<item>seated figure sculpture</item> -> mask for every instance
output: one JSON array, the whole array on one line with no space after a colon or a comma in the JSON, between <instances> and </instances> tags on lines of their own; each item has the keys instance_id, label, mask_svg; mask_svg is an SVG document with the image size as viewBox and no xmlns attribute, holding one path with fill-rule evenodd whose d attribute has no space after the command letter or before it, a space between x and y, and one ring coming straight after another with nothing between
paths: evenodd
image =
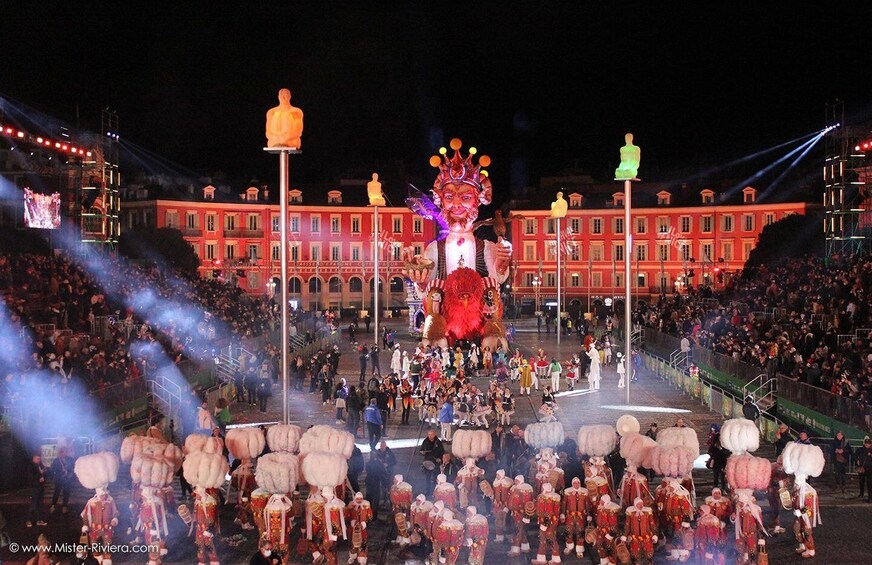
<instances>
[{"instance_id":1,"label":"seated figure sculpture","mask_svg":"<svg viewBox=\"0 0 872 565\"><path fill-rule=\"evenodd\" d=\"M266 126L267 148L282 147L301 149L301 137L303 130L303 111L290 104L291 94L290 89L284 88L278 92L279 105L269 110L266 115Z\"/></svg>"},{"instance_id":2,"label":"seated figure sculpture","mask_svg":"<svg viewBox=\"0 0 872 565\"><path fill-rule=\"evenodd\" d=\"M550 218L563 218L567 215L568 205L566 201L563 196L563 192L561 191L557 193L557 198L551 205L551 211Z\"/></svg>"},{"instance_id":3,"label":"seated figure sculpture","mask_svg":"<svg viewBox=\"0 0 872 565\"><path fill-rule=\"evenodd\" d=\"M379 181L377 172L372 174L372 180L367 185L367 192L370 206L384 206L386 204L382 190L382 185Z\"/></svg>"},{"instance_id":4,"label":"seated figure sculpture","mask_svg":"<svg viewBox=\"0 0 872 565\"><path fill-rule=\"evenodd\" d=\"M633 145L633 137L632 133L626 133L625 138L626 144L620 150L621 162L615 173L615 180L636 180L640 161L640 147Z\"/></svg>"}]
</instances>

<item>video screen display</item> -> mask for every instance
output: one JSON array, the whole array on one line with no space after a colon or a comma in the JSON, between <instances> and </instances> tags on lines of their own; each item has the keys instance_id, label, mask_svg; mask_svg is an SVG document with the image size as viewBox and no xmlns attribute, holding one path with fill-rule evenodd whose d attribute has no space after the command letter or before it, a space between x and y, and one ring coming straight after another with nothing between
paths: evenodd
<instances>
[{"instance_id":1,"label":"video screen display","mask_svg":"<svg viewBox=\"0 0 872 565\"><path fill-rule=\"evenodd\" d=\"M60 228L60 193L54 193L50 195L41 194L32 192L29 188L24 188L24 214L25 226L29 228L46 229L56 229Z\"/></svg>"}]
</instances>

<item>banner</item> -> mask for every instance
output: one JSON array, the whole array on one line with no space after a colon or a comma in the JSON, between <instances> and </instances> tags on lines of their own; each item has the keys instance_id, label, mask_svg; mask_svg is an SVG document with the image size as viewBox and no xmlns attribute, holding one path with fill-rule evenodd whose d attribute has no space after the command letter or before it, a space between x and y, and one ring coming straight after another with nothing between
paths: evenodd
<instances>
[{"instance_id":1,"label":"banner","mask_svg":"<svg viewBox=\"0 0 872 565\"><path fill-rule=\"evenodd\" d=\"M60 193L55 193L48 195L34 193L28 188L24 188L24 216L25 226L29 228L46 229L58 229L60 226Z\"/></svg>"},{"instance_id":2,"label":"banner","mask_svg":"<svg viewBox=\"0 0 872 565\"><path fill-rule=\"evenodd\" d=\"M807 427L812 434L830 438L834 437L837 431L842 431L846 438L851 439L862 440L867 434L863 431L835 419L780 397L777 402L777 413L780 418Z\"/></svg>"}]
</instances>

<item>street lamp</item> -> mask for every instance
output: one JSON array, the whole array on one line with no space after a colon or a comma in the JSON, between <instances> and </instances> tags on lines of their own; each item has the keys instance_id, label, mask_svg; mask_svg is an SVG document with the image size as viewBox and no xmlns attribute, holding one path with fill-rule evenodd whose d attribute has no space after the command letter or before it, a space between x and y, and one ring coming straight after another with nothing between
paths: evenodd
<instances>
[{"instance_id":1,"label":"street lamp","mask_svg":"<svg viewBox=\"0 0 872 565\"><path fill-rule=\"evenodd\" d=\"M535 303L534 311L538 316L540 304L540 288L542 284L542 279L538 276L534 276L532 282L534 289Z\"/></svg>"}]
</instances>

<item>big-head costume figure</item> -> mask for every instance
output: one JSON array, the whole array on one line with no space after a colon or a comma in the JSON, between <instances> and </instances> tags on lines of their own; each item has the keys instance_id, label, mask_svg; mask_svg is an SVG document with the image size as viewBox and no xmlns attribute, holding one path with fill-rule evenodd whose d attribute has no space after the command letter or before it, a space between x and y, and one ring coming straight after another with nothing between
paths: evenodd
<instances>
[{"instance_id":1,"label":"big-head costume figure","mask_svg":"<svg viewBox=\"0 0 872 565\"><path fill-rule=\"evenodd\" d=\"M430 164L439 170L432 190L433 201L420 194L407 200L409 207L425 217L435 220L442 228L440 237L428 245L422 256L413 256L406 251L407 275L415 284L420 296L433 287L433 281L443 281L439 286L444 293L440 314L445 318L445 337L450 344L459 339L481 341L481 345L495 351L500 344L508 348L501 320L502 314L499 287L508 277L512 251L511 244L500 235L497 242L480 239L473 234L480 206L490 204L492 199L492 187L486 171L481 168L490 165L490 158L482 155L475 164L473 159L477 152L474 146L464 158L459 151L462 145L460 139L453 139L449 145L455 154L449 158L445 148L440 148L440 155L431 156ZM430 341L437 341L438 336L425 336Z\"/></svg>"}]
</instances>

